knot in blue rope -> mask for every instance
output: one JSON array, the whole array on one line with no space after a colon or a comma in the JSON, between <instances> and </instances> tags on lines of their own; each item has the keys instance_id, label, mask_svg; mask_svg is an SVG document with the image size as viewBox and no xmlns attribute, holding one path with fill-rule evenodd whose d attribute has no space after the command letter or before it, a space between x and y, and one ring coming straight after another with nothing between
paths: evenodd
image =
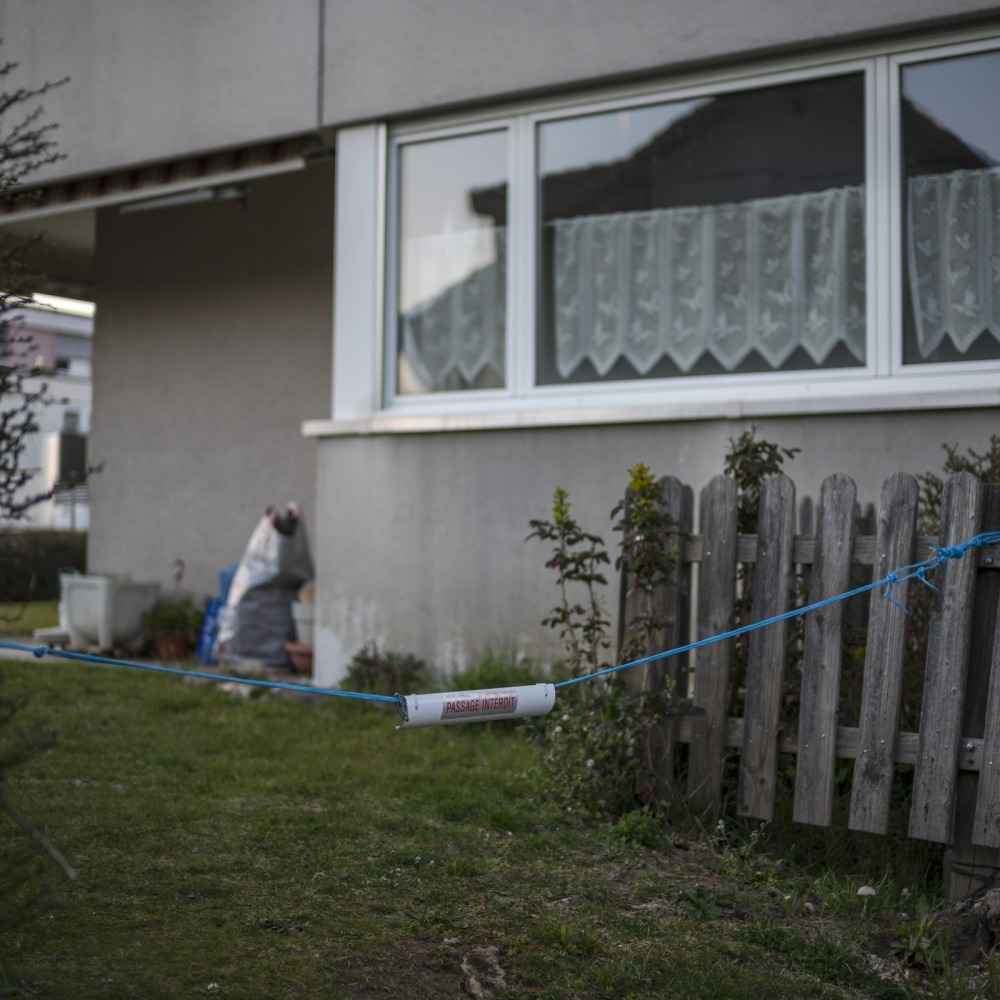
<instances>
[{"instance_id":1,"label":"knot in blue rope","mask_svg":"<svg viewBox=\"0 0 1000 1000\"><path fill-rule=\"evenodd\" d=\"M895 606L905 614L909 614L908 610L892 596L892 590L895 585L900 582L899 572L895 571L888 574L884 579L885 586L883 592L883 598L887 600Z\"/></svg>"},{"instance_id":2,"label":"knot in blue rope","mask_svg":"<svg viewBox=\"0 0 1000 1000\"><path fill-rule=\"evenodd\" d=\"M975 539L963 545L941 547L931 543L938 556L939 562L962 557L969 547L982 544Z\"/></svg>"},{"instance_id":3,"label":"knot in blue rope","mask_svg":"<svg viewBox=\"0 0 1000 1000\"><path fill-rule=\"evenodd\" d=\"M41 646L39 647L35 647L32 652L36 659L41 659L50 652L50 646Z\"/></svg>"}]
</instances>

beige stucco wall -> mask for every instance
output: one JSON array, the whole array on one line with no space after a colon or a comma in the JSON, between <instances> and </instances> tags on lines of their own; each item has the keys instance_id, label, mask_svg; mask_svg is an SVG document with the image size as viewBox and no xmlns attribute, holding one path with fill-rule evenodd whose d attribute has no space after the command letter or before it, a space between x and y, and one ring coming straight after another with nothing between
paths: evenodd
<instances>
[{"instance_id":1,"label":"beige stucco wall","mask_svg":"<svg viewBox=\"0 0 1000 1000\"><path fill-rule=\"evenodd\" d=\"M305 507L309 528L315 524L315 445L300 435L301 420L329 410L331 372L333 172L328 165L252 183L246 210L227 202L122 215L111 209L100 214L98 240L98 303L94 342L94 398L91 458L108 464L92 482L92 516L88 563L91 571L128 572L139 578L168 580L174 557L186 560L185 585L215 593L218 569L237 560L265 505L297 500Z\"/></svg>"},{"instance_id":2,"label":"beige stucco wall","mask_svg":"<svg viewBox=\"0 0 1000 1000\"><path fill-rule=\"evenodd\" d=\"M543 567L549 551L544 542L525 542L530 518L548 516L555 486L569 490L573 512L585 527L613 543L609 513L624 488L628 466L642 460L658 474L673 474L698 491L722 468L728 443L751 424L720 420L676 423L384 436L327 438L319 444L319 491L324 503L315 546L321 571L317 632L319 677L332 680L364 642L375 640L387 648L415 652L444 671L473 661L487 646L550 659L560 654L553 632L539 624L558 599L553 572ZM861 504L878 503L882 481L895 471L941 471L944 442L983 449L1000 427L1000 411L995 408L757 420L757 437L803 450L787 467L801 497L817 497L824 476L843 471L855 479ZM609 590L609 611L616 604Z\"/></svg>"},{"instance_id":3,"label":"beige stucco wall","mask_svg":"<svg viewBox=\"0 0 1000 1000\"><path fill-rule=\"evenodd\" d=\"M58 123L59 150L68 157L35 179L104 171L123 165L177 158L197 151L237 146L315 129L319 121L319 81L322 61L321 0L103 0L0 0L0 34L3 59L18 61L17 85L35 86L69 77L68 82L46 94L43 100L47 121Z\"/></svg>"},{"instance_id":4,"label":"beige stucco wall","mask_svg":"<svg viewBox=\"0 0 1000 1000\"><path fill-rule=\"evenodd\" d=\"M32 86L69 77L69 82L44 97L47 120L59 123L59 143L67 158L45 170L44 178L76 176L369 120L376 120L681 69L938 25L974 24L1000 15L995 0L614 0L284 0L0 0L0 33L3 57L20 63L17 83Z\"/></svg>"},{"instance_id":5,"label":"beige stucco wall","mask_svg":"<svg viewBox=\"0 0 1000 1000\"><path fill-rule=\"evenodd\" d=\"M943 24L969 23L1000 13L1000 4L986 0L765 0L509 0L502 2L451 0L331 0L326 25L325 122L336 124L405 114L643 74L667 72L772 53Z\"/></svg>"}]
</instances>

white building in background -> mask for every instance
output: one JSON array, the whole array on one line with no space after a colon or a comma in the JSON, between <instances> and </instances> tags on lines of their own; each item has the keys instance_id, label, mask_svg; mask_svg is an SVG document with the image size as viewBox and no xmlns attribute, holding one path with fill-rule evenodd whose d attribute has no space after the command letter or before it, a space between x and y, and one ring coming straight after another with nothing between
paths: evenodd
<instances>
[{"instance_id":1,"label":"white building in background","mask_svg":"<svg viewBox=\"0 0 1000 1000\"><path fill-rule=\"evenodd\" d=\"M93 307L88 303L40 296L38 304L24 310L20 320L12 320L12 333L30 354L26 359L44 374L28 380L26 388L33 390L46 386L50 402L37 408L35 414L40 430L28 439L21 463L23 469L37 471L23 494L35 494L56 489L55 498L35 505L15 525L24 528L50 528L85 531L89 528L89 486L84 480L92 401L91 362Z\"/></svg>"}]
</instances>

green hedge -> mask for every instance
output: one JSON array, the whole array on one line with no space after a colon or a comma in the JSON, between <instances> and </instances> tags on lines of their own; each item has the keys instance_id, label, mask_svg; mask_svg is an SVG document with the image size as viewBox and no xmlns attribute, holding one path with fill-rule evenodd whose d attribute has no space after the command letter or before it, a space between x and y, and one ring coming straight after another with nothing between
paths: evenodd
<instances>
[{"instance_id":1,"label":"green hedge","mask_svg":"<svg viewBox=\"0 0 1000 1000\"><path fill-rule=\"evenodd\" d=\"M85 572L87 535L81 532L46 530L7 530L0 531L0 601L50 600L59 598L59 570L69 568Z\"/></svg>"}]
</instances>

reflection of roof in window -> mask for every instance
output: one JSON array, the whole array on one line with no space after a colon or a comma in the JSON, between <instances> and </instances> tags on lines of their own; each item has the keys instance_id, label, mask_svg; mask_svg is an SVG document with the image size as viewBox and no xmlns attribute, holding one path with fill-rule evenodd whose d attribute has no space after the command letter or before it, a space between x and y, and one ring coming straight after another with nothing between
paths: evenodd
<instances>
[{"instance_id":1,"label":"reflection of roof in window","mask_svg":"<svg viewBox=\"0 0 1000 1000\"><path fill-rule=\"evenodd\" d=\"M859 73L846 76L729 93L707 102L671 123L628 158L542 177L542 204L545 221L616 212L736 202L850 186L864 182L863 79ZM902 102L908 165L912 159L922 164L920 173L989 166L989 159L907 101ZM475 210L503 224L506 213L506 185L473 192Z\"/></svg>"}]
</instances>

